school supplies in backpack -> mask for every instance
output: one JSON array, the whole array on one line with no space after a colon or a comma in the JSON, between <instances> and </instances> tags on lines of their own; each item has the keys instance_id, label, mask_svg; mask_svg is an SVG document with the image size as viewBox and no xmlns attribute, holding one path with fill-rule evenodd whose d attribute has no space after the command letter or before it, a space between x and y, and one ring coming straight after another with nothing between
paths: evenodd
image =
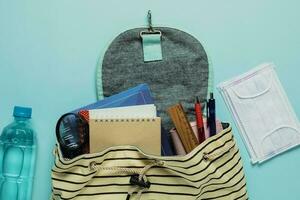
<instances>
[{"instance_id":1,"label":"school supplies in backpack","mask_svg":"<svg viewBox=\"0 0 300 200\"><path fill-rule=\"evenodd\" d=\"M132 146L115 146L94 154L86 154L71 160L64 160L60 150L56 147L55 156L55 163L52 169L52 199L102 200L113 199L125 199L129 200L142 199L193 200L204 199L217 199L222 200L235 199L244 200L248 199L245 177L242 162L238 148L234 140L231 127L227 127L223 131L208 139L198 146L191 152L184 156L155 156L147 154Z\"/></svg>"}]
</instances>

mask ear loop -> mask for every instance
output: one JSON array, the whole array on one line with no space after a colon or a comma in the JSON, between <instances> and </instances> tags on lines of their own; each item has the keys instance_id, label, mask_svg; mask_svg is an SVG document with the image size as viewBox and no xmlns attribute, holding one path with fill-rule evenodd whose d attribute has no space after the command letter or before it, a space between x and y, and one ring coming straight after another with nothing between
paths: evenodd
<instances>
[{"instance_id":1,"label":"mask ear loop","mask_svg":"<svg viewBox=\"0 0 300 200\"><path fill-rule=\"evenodd\" d=\"M297 128L291 126L285 125L281 126L279 126L270 131L266 134L265 135L262 140L261 142L261 146L263 146L263 144L268 138L269 137L277 131L281 129L285 129L286 128L294 130L296 133L300 134L299 132L299 130L297 130ZM274 149L273 147L272 151L273 153L269 155L274 155L274 156L284 150L285 150L285 148L289 147L290 143L290 142L288 143L283 146L281 145L282 146L278 149ZM300 135L299 134L298 138L300 144ZM291 136L290 134L289 137ZM262 153L264 153L263 151Z\"/></svg>"},{"instance_id":2,"label":"mask ear loop","mask_svg":"<svg viewBox=\"0 0 300 200\"><path fill-rule=\"evenodd\" d=\"M273 78L270 79L272 80L269 80L268 86L263 90L256 94L252 95L242 95L237 92L238 91L233 90L233 91L237 97L238 96L241 99L247 99L256 98L263 95L269 91L271 89L273 81Z\"/></svg>"}]
</instances>

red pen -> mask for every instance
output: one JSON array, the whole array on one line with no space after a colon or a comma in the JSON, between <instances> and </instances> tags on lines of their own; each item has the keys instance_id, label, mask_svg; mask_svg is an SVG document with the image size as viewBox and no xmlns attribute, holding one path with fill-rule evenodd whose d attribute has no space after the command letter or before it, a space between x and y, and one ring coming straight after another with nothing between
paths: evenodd
<instances>
[{"instance_id":1,"label":"red pen","mask_svg":"<svg viewBox=\"0 0 300 200\"><path fill-rule=\"evenodd\" d=\"M203 142L206 138L205 139L205 134L203 120L201 108L201 105L198 97L196 97L195 110L196 120L198 132L198 138L199 144Z\"/></svg>"}]
</instances>

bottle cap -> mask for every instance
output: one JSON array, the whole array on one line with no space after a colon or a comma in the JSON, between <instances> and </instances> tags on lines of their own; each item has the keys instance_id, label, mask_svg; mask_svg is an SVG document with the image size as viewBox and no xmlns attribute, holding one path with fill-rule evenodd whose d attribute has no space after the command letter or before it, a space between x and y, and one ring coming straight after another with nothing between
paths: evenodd
<instances>
[{"instance_id":1,"label":"bottle cap","mask_svg":"<svg viewBox=\"0 0 300 200\"><path fill-rule=\"evenodd\" d=\"M32 108L26 107L15 106L14 108L13 115L15 117L31 118L32 110Z\"/></svg>"}]
</instances>

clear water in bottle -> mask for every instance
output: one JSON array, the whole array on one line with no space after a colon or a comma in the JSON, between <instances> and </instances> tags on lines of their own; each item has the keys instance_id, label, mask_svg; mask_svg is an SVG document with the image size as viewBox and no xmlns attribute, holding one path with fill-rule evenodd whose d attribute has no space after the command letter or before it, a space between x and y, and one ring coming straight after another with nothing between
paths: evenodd
<instances>
[{"instance_id":1,"label":"clear water in bottle","mask_svg":"<svg viewBox=\"0 0 300 200\"><path fill-rule=\"evenodd\" d=\"M35 167L36 155L36 137L35 132L32 127L30 120L31 116L31 108L21 107L15 106L13 116L14 114L14 121L3 129L3 131L0 137L0 200L31 200L33 180Z\"/></svg>"}]
</instances>

